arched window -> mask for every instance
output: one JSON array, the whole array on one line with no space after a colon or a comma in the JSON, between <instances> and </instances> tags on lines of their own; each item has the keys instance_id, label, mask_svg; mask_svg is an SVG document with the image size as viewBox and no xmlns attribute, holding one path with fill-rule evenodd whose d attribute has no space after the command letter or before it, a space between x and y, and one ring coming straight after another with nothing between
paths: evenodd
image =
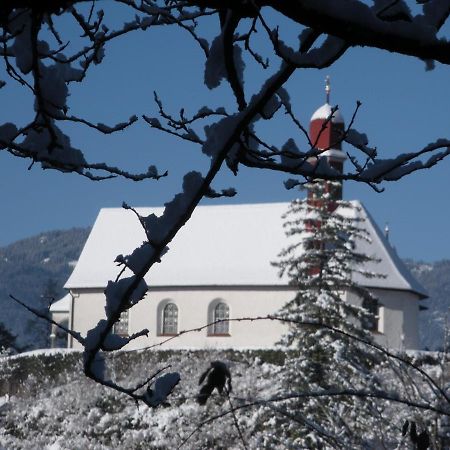
<instances>
[{"instance_id":1,"label":"arched window","mask_svg":"<svg viewBox=\"0 0 450 450\"><path fill-rule=\"evenodd\" d=\"M224 320L221 322L213 323L212 330L211 334L216 335L229 335L229 322L226 320L229 319L229 309L228 305L222 302L220 302L215 305L213 312L212 318L213 322Z\"/></svg>"},{"instance_id":2,"label":"arched window","mask_svg":"<svg viewBox=\"0 0 450 450\"><path fill-rule=\"evenodd\" d=\"M162 317L162 335L173 335L177 334L178 330L178 310L177 306L173 303L167 303L164 307Z\"/></svg>"}]
</instances>

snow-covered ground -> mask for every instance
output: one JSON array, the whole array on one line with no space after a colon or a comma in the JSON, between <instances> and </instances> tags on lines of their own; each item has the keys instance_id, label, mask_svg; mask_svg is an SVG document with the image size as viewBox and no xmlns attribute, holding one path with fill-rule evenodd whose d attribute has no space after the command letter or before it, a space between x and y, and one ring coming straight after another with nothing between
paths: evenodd
<instances>
[{"instance_id":1,"label":"snow-covered ground","mask_svg":"<svg viewBox=\"0 0 450 450\"><path fill-rule=\"evenodd\" d=\"M230 407L226 399L215 394L206 406L200 406L194 401L199 389L197 381L212 359L224 360L230 368L233 377L233 400L237 405L240 399L274 395L277 386L277 374L281 369L278 365L245 355L232 353L210 354L209 352L179 352L176 355L167 352L123 352L114 358L110 375L114 378L117 377L131 386L147 377L154 371L170 365L169 371L179 371L182 380L170 398L171 406L152 409L143 405L137 405L124 396L96 384L81 374L80 354L56 351L56 353L39 352L0 361L0 380L4 380L16 370L19 376L15 376L9 386L0 382L0 444L9 450L149 449L176 448L194 432L193 436L186 442L183 449L219 448L222 443L228 442L226 448L242 448L238 441L231 414L195 432L195 429L201 421ZM255 429L252 422L253 412L239 414L239 420L245 431ZM27 368L33 366L33 372L23 376L21 362ZM14 378L20 380L17 386L14 383Z\"/></svg>"},{"instance_id":2,"label":"snow-covered ground","mask_svg":"<svg viewBox=\"0 0 450 450\"><path fill-rule=\"evenodd\" d=\"M229 366L232 377L232 407L240 406L246 401L266 399L279 393L283 371L283 352L259 352L159 351L117 352L109 361L109 375L132 387L163 367L168 367L167 372L178 371L182 380L169 398L170 406L153 409L135 403L123 395L99 385L84 377L81 366L81 355L77 352L58 351L52 352L44 351L0 359L0 449L15 450L109 450L178 449L233 449L244 448L232 414L225 414L231 408L228 399L215 393L205 406L198 405L196 399L199 377L213 360L222 360ZM273 413L260 405L236 411L236 420L248 449L284 449L282 441L275 445L273 438L268 444L267 437L277 435ZM400 429L405 417L414 417L415 411L409 408L392 410L392 420L400 437ZM433 360L438 355L422 352L409 355L412 358ZM443 373L437 368L430 371L438 379ZM216 420L208 421L215 416L220 416ZM420 411L420 417L425 418L425 414Z\"/></svg>"},{"instance_id":3,"label":"snow-covered ground","mask_svg":"<svg viewBox=\"0 0 450 450\"><path fill-rule=\"evenodd\" d=\"M33 350L27 352L23 352L19 354L8 356L0 357L0 362L4 357L6 362L8 360L10 361L14 359L20 359L30 357L46 356L55 355L62 355L70 353L80 353L80 350L73 349L59 348L47 348L43 349L39 349Z\"/></svg>"}]
</instances>

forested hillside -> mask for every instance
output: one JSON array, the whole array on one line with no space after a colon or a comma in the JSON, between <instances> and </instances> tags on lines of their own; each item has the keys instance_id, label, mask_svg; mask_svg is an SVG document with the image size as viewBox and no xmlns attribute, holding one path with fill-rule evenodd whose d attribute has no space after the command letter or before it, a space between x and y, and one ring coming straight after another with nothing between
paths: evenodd
<instances>
[{"instance_id":1,"label":"forested hillside","mask_svg":"<svg viewBox=\"0 0 450 450\"><path fill-rule=\"evenodd\" d=\"M73 263L77 260L90 229L75 228L70 230L46 232L14 243L0 249L0 305L1 311L0 320L11 332L17 336L17 345L22 348L41 348L47 346L48 333L48 324L37 318L9 298L11 294L28 304L43 311L47 309L49 302L53 299L58 300L64 293L63 286L73 268Z\"/></svg>"},{"instance_id":2,"label":"forested hillside","mask_svg":"<svg viewBox=\"0 0 450 450\"><path fill-rule=\"evenodd\" d=\"M420 335L422 347L426 349L443 349L445 337L447 333L447 347L449 344L449 332L448 328L450 325L450 260L442 260L431 264L420 262L407 261L407 265L415 276L428 291L430 298L420 303L427 309L420 312Z\"/></svg>"},{"instance_id":3,"label":"forested hillside","mask_svg":"<svg viewBox=\"0 0 450 450\"><path fill-rule=\"evenodd\" d=\"M20 347L31 348L41 348L47 346L48 332L48 325L11 300L8 294L12 294L27 303L45 311L51 298L58 299L64 295L63 286L68 277L89 233L89 229L74 228L69 230L52 231L18 241L0 249L0 301L1 309L0 322L18 337L17 342ZM444 260L433 263L426 263L407 260L406 264L430 294L430 298L420 303L429 309L420 312L420 329L422 348L439 349L443 347L445 330L450 304L450 260Z\"/></svg>"}]
</instances>

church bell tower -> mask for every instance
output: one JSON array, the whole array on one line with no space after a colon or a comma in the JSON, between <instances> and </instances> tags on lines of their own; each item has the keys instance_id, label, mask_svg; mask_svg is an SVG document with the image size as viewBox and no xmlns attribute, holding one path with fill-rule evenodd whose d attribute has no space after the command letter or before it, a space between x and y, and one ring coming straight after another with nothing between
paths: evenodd
<instances>
[{"instance_id":1,"label":"church bell tower","mask_svg":"<svg viewBox=\"0 0 450 450\"><path fill-rule=\"evenodd\" d=\"M330 104L330 94L331 90L329 77L326 77L325 89L326 97L326 103L317 109L313 114L310 121L309 137L313 147L319 151L319 155L309 159L309 163L314 166L320 163L325 158L327 163L339 173L343 173L343 166L347 156L341 149L343 133L345 129L345 125L343 117L338 109L334 109ZM332 199L337 200L342 200L342 182L339 183L339 187L333 186L325 181L329 185L324 188L332 191ZM312 193L308 190L308 199L313 200L311 197Z\"/></svg>"}]
</instances>

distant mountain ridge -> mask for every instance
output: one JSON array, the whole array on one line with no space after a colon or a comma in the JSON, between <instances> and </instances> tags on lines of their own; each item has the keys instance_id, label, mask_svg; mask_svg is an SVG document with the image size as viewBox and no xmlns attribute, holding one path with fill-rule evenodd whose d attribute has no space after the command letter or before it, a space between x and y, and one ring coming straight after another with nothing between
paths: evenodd
<instances>
[{"instance_id":1,"label":"distant mountain ridge","mask_svg":"<svg viewBox=\"0 0 450 450\"><path fill-rule=\"evenodd\" d=\"M18 336L18 345L27 348L42 348L48 345L49 328L47 323L27 311L8 297L10 293L35 308L46 310L51 299L57 300L65 294L63 287L68 278L90 232L90 228L72 228L74 229L51 231L21 240L4 247L0 247L0 321L14 334ZM450 260L444 260L433 263L418 262L411 260L405 260L407 267L429 292L430 298L420 303L429 309L419 312L419 329L422 348L435 350L443 348L445 331L450 325L449 309L450 305Z\"/></svg>"},{"instance_id":2,"label":"distant mountain ridge","mask_svg":"<svg viewBox=\"0 0 450 450\"><path fill-rule=\"evenodd\" d=\"M73 262L77 260L89 233L90 228L75 228L67 230L60 230L47 232L15 242L0 249L0 322L4 324L9 331L18 336L18 343L20 347L29 348L41 348L47 346L49 327L43 320L39 319L9 298L10 293L29 305L44 311L52 299L57 300L65 293L63 287L73 268Z\"/></svg>"},{"instance_id":3,"label":"distant mountain ridge","mask_svg":"<svg viewBox=\"0 0 450 450\"><path fill-rule=\"evenodd\" d=\"M430 297L420 303L427 309L419 312L419 331L422 348L431 350L444 349L445 345L445 339L447 339L447 350L450 343L449 339L450 333L450 260L446 259L433 263L417 262L410 260L405 261L407 266L418 280L426 289Z\"/></svg>"}]
</instances>

